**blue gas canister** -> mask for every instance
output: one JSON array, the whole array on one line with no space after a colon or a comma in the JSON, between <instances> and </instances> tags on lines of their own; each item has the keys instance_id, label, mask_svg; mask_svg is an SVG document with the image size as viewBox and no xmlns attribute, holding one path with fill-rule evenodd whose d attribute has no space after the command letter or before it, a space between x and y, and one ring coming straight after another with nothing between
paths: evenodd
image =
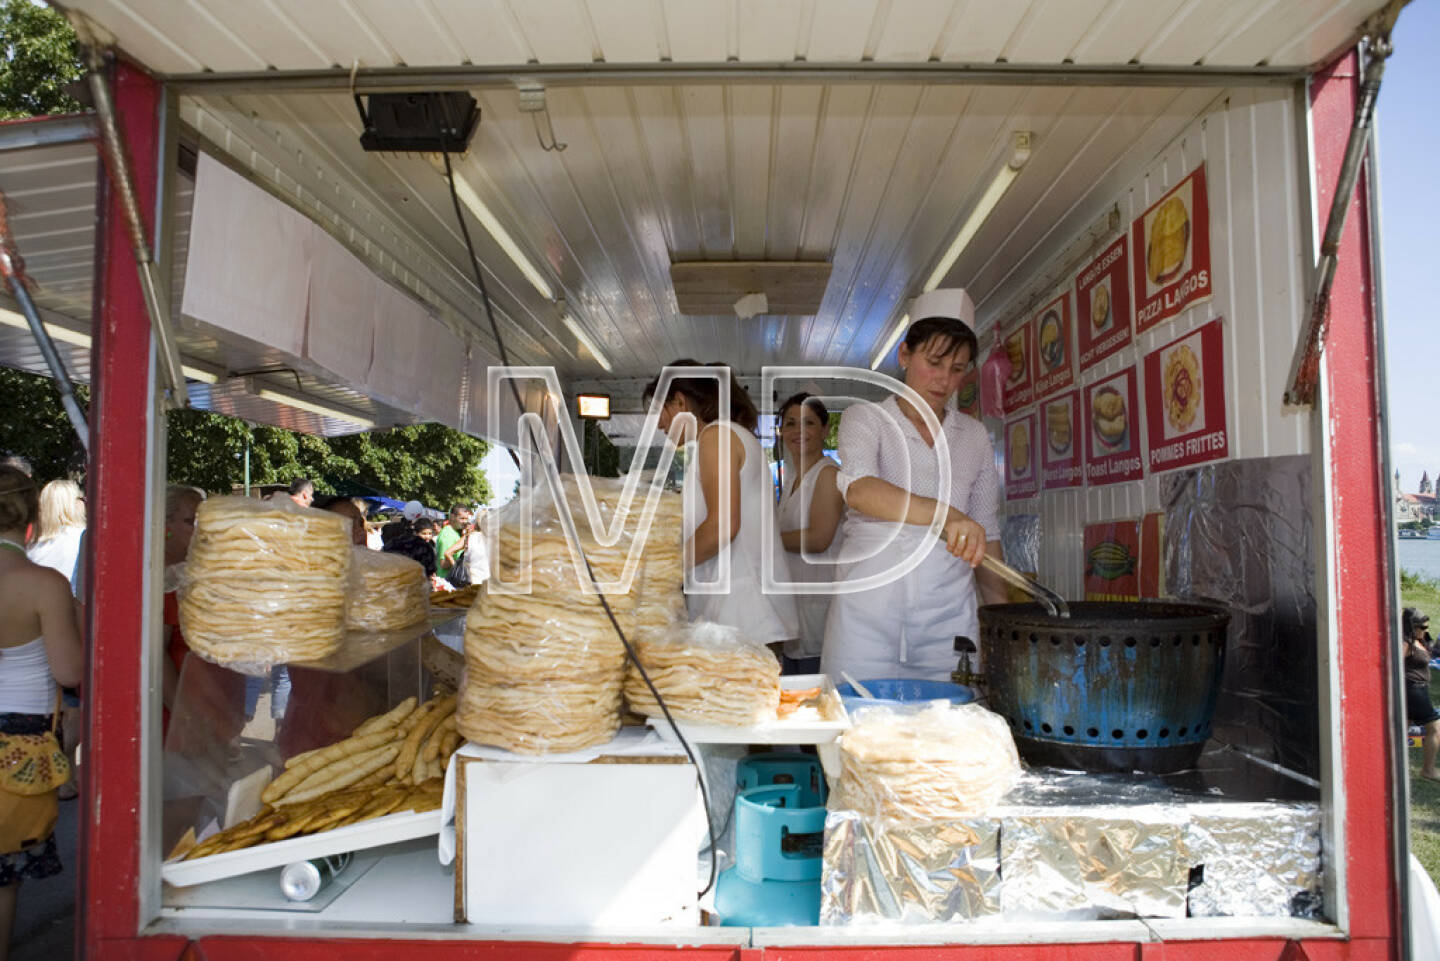
<instances>
[{"instance_id":1,"label":"blue gas canister","mask_svg":"<svg viewBox=\"0 0 1440 961\"><path fill-rule=\"evenodd\" d=\"M743 789L735 801L735 866L722 873L717 884L715 906L725 926L786 926L819 924L821 853L826 810L814 792L806 785L791 783Z\"/></svg>"}]
</instances>

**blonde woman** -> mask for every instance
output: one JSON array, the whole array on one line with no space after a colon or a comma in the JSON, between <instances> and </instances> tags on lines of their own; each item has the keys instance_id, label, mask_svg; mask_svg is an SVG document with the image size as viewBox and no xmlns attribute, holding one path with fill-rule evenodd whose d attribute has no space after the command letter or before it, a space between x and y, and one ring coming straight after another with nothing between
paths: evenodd
<instances>
[{"instance_id":1,"label":"blonde woman","mask_svg":"<svg viewBox=\"0 0 1440 961\"><path fill-rule=\"evenodd\" d=\"M83 494L79 486L72 480L54 480L45 485L39 495L39 517L33 540L27 550L27 556L33 563L54 569L67 577L74 592L76 580L77 565L86 524L86 512Z\"/></svg>"}]
</instances>

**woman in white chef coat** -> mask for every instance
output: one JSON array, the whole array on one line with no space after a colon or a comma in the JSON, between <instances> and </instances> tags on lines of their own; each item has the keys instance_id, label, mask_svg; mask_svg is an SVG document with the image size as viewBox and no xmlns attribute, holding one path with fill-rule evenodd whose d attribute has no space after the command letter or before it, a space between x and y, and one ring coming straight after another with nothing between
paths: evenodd
<instances>
[{"instance_id":1,"label":"woman in white chef coat","mask_svg":"<svg viewBox=\"0 0 1440 961\"><path fill-rule=\"evenodd\" d=\"M803 392L789 398L778 408L779 434L785 457L778 508L781 537L788 558L791 581L828 585L833 579L843 537L839 527L845 507L835 480L840 466L824 454L823 446L829 423L828 411L819 399ZM785 644L782 662L785 673L810 674L818 672L830 599L828 591L821 589L795 595L799 624L799 636Z\"/></svg>"},{"instance_id":2,"label":"woman in white chef coat","mask_svg":"<svg viewBox=\"0 0 1440 961\"><path fill-rule=\"evenodd\" d=\"M884 585L835 596L830 606L821 669L837 677L842 670L856 678L917 678L948 680L957 663L953 639L960 634L978 640L977 581L988 602L1004 601L1004 583L986 572L974 570L986 552L1001 556L998 505L1000 486L988 433L978 421L949 407L951 401L976 358L977 342L972 328L974 305L962 289L943 289L921 295L912 307L913 322L897 352L904 380L936 417L946 441L951 475L947 490L939 490L939 452L919 409L897 396L848 408L840 424L838 450L841 468L836 482L848 508L837 582L851 581L892 571L916 549L925 549L924 559L916 569ZM941 539L928 530L937 510L945 515Z\"/></svg>"},{"instance_id":3,"label":"woman in white chef coat","mask_svg":"<svg viewBox=\"0 0 1440 961\"><path fill-rule=\"evenodd\" d=\"M694 568L689 579L699 584L718 582L724 564L729 564L730 590L726 593L687 593L687 608L691 620L707 620L736 627L747 639L766 644L788 641L797 635L797 615L792 595L766 594L761 587L762 552L772 551L774 571L785 570L784 552L776 538L763 538L762 511L774 511L770 473L763 449L754 431L759 416L746 391L733 381L728 366L710 365L731 379L731 410L719 410L719 383L710 377L679 377L670 382L659 419L660 428L667 431L676 416L687 412L696 418L698 434L687 460L684 483L686 496L685 538L693 552ZM729 523L722 529L720 522L721 497L729 493ZM703 366L694 360L677 360L670 366Z\"/></svg>"}]
</instances>

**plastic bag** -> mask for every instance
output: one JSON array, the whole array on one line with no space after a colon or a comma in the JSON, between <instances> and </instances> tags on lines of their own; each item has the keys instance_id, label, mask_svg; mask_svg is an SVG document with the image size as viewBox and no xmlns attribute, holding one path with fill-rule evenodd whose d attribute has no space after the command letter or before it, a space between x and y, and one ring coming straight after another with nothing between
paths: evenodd
<instances>
[{"instance_id":1,"label":"plastic bag","mask_svg":"<svg viewBox=\"0 0 1440 961\"><path fill-rule=\"evenodd\" d=\"M831 810L851 810L867 816L906 821L934 821L983 815L1013 788L1022 770L1009 726L998 714L974 704L956 705L944 700L913 706L863 708L853 713L854 725L840 739L842 769L840 780L829 801Z\"/></svg>"},{"instance_id":2,"label":"plastic bag","mask_svg":"<svg viewBox=\"0 0 1440 961\"><path fill-rule=\"evenodd\" d=\"M674 718L702 724L745 726L775 720L780 696L780 665L774 654L762 643L751 641L733 627L704 621L678 624L637 641L636 654ZM625 695L632 710L648 716L664 716L637 669L633 664L627 668Z\"/></svg>"},{"instance_id":3,"label":"plastic bag","mask_svg":"<svg viewBox=\"0 0 1440 961\"><path fill-rule=\"evenodd\" d=\"M381 553L357 546L353 548L349 580L349 599L346 622L348 630L378 633L398 632L427 622L429 615L429 584L422 565L403 555Z\"/></svg>"},{"instance_id":4,"label":"plastic bag","mask_svg":"<svg viewBox=\"0 0 1440 961\"><path fill-rule=\"evenodd\" d=\"M287 500L267 501L233 496L209 499L200 505L179 592L179 625L190 648L205 659L259 676L276 664L322 658L337 650L344 639L348 577L352 559L351 524L346 517L330 512L301 507Z\"/></svg>"},{"instance_id":5,"label":"plastic bag","mask_svg":"<svg viewBox=\"0 0 1440 961\"><path fill-rule=\"evenodd\" d=\"M981 407L983 416L991 418L1001 418L1005 413L1003 399L1005 385L1010 375L1012 366L1007 353L1002 344L998 325L995 330L995 343L983 365L981 373Z\"/></svg>"}]
</instances>

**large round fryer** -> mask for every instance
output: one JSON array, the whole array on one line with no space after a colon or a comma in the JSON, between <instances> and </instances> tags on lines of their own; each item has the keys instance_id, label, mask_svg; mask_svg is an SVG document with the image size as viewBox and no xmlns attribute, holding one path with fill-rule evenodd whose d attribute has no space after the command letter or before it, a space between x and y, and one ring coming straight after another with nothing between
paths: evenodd
<instances>
[{"instance_id":1,"label":"large round fryer","mask_svg":"<svg viewBox=\"0 0 1440 961\"><path fill-rule=\"evenodd\" d=\"M983 655L991 707L1009 721L1020 753L1030 763L1091 771L1138 771L1164 773L1194 766L1209 735L1223 666L1228 610L1211 604L1142 600L1138 602L1077 602L1070 605L1070 618L1051 616L1035 603L983 606L979 611Z\"/></svg>"}]
</instances>

